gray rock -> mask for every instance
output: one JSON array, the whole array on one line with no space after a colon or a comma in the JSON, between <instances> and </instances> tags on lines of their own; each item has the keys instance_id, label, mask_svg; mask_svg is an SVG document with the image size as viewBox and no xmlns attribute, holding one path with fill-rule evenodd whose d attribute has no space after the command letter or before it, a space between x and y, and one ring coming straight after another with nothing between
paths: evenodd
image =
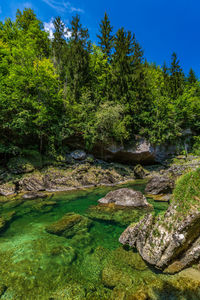
<instances>
[{"instance_id":1,"label":"gray rock","mask_svg":"<svg viewBox=\"0 0 200 300\"><path fill-rule=\"evenodd\" d=\"M15 190L15 185L12 183L6 183L1 185L0 186L0 196L9 196L14 195L16 191Z\"/></svg>"},{"instance_id":2,"label":"gray rock","mask_svg":"<svg viewBox=\"0 0 200 300\"><path fill-rule=\"evenodd\" d=\"M81 150L76 150L74 151L70 154L73 159L76 160L80 161L85 159L86 158L86 154L85 151Z\"/></svg>"},{"instance_id":3,"label":"gray rock","mask_svg":"<svg viewBox=\"0 0 200 300\"><path fill-rule=\"evenodd\" d=\"M200 258L200 229L199 225L200 221L200 212L193 208L189 210L187 214L182 216L183 217L178 216L175 206L171 205L163 217L156 217L151 214L146 215L139 223L130 225L121 235L119 240L123 245L127 244L132 247L136 247L143 259L160 269L166 269L166 272L171 273L177 272L190 265L198 259Z\"/></svg>"},{"instance_id":4,"label":"gray rock","mask_svg":"<svg viewBox=\"0 0 200 300\"><path fill-rule=\"evenodd\" d=\"M145 207L150 206L145 197L140 191L136 191L131 189L126 188L122 188L114 191L109 192L105 197L98 200L99 203L101 204L105 204L114 203L114 204L119 206L136 207Z\"/></svg>"},{"instance_id":5,"label":"gray rock","mask_svg":"<svg viewBox=\"0 0 200 300\"><path fill-rule=\"evenodd\" d=\"M171 193L174 187L174 180L169 178L170 177L164 176L156 176L152 178L151 178L147 185L145 189L145 193L155 195L160 194L164 194Z\"/></svg>"},{"instance_id":6,"label":"gray rock","mask_svg":"<svg viewBox=\"0 0 200 300\"><path fill-rule=\"evenodd\" d=\"M19 181L19 188L20 190L29 191L44 191L45 189L45 184L42 176L31 176L29 177L23 178L23 179Z\"/></svg>"}]
</instances>

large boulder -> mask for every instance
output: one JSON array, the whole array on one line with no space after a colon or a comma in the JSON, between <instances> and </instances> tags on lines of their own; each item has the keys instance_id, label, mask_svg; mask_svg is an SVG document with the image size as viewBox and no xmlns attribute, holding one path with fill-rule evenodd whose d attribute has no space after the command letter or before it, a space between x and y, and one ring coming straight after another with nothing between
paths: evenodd
<instances>
[{"instance_id":1,"label":"large boulder","mask_svg":"<svg viewBox=\"0 0 200 300\"><path fill-rule=\"evenodd\" d=\"M149 263L169 273L174 273L179 271L195 262L200 262L200 206L200 192L199 188L200 182L200 168L198 171L189 173L182 177L178 182L173 194L173 201L164 215L155 216L152 214L148 214L138 223L130 225L122 234L119 240L122 244L136 247L143 259Z\"/></svg>"},{"instance_id":2,"label":"large boulder","mask_svg":"<svg viewBox=\"0 0 200 300\"><path fill-rule=\"evenodd\" d=\"M102 204L106 204L113 203L118 206L137 207L145 207L149 206L149 203L147 201L145 197L140 191L136 191L132 189L127 188L123 188L113 191L109 192L105 197L98 200L99 203Z\"/></svg>"},{"instance_id":3,"label":"large boulder","mask_svg":"<svg viewBox=\"0 0 200 300\"><path fill-rule=\"evenodd\" d=\"M171 193L174 187L174 180L166 176L156 176L152 178L151 178L147 184L145 189L145 193L154 195L161 194L166 194Z\"/></svg>"}]
</instances>

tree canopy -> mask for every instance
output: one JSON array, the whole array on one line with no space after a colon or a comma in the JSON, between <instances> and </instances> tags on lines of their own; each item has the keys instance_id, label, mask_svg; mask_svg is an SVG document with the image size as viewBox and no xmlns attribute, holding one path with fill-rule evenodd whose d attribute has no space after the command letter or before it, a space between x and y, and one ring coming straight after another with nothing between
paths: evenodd
<instances>
[{"instance_id":1,"label":"tree canopy","mask_svg":"<svg viewBox=\"0 0 200 300\"><path fill-rule=\"evenodd\" d=\"M109 18L106 12L100 24L99 34L97 35L99 46L91 43L88 29L82 25L79 15L73 16L68 29L59 16L54 19L54 32L52 40L45 31L42 23L31 9L17 10L15 22L8 18L0 25L0 155L13 155L25 148L33 148L43 153L54 155L67 143L67 139L78 135L85 143L86 147L91 149L96 143L108 144L112 142L127 143L133 140L136 135L144 137L154 144L171 143L181 140L183 131L189 127L197 138L200 134L200 84L193 70L186 77L176 53L172 53L171 66L164 63L162 67L149 63L145 60L143 50L133 33L123 28L118 29L115 35Z\"/></svg>"}]
</instances>

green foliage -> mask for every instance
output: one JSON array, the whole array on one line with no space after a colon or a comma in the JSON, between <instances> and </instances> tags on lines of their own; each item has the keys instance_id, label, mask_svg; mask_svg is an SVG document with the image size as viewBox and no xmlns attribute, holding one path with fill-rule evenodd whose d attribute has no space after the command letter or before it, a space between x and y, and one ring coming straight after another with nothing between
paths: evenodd
<instances>
[{"instance_id":1,"label":"green foliage","mask_svg":"<svg viewBox=\"0 0 200 300\"><path fill-rule=\"evenodd\" d=\"M176 54L173 53L170 68L165 63L162 68L144 61L143 51L134 34L121 27L114 36L110 21L106 13L100 25L99 47L90 43L88 29L83 27L78 15L73 17L66 33L66 27L60 17L56 17L54 21L55 28L52 41L44 30L42 23L31 9L26 9L22 12L18 10L16 16L16 21L6 20L0 24L0 157L8 159L14 155L22 153L23 149L32 149L46 155L52 159L63 153L64 146L69 137L78 136L84 140L87 148L92 148L95 143L109 144L117 142L122 144L134 138L134 135L141 135L155 144L174 142L179 143L184 137L182 132L189 127L196 135L194 149L196 154L198 139L200 132L200 85L192 69L187 78L185 78Z\"/></svg>"},{"instance_id":2,"label":"green foliage","mask_svg":"<svg viewBox=\"0 0 200 300\"><path fill-rule=\"evenodd\" d=\"M194 136L194 142L192 152L196 155L200 155L200 136Z\"/></svg>"},{"instance_id":3,"label":"green foliage","mask_svg":"<svg viewBox=\"0 0 200 300\"><path fill-rule=\"evenodd\" d=\"M195 170L197 171L190 172L184 175L180 178L176 184L176 186L173 193L173 202L178 205L177 209L178 209L179 212L180 210L182 215L185 211L185 213L188 213L188 209L195 208L199 210L200 192L200 169Z\"/></svg>"}]
</instances>

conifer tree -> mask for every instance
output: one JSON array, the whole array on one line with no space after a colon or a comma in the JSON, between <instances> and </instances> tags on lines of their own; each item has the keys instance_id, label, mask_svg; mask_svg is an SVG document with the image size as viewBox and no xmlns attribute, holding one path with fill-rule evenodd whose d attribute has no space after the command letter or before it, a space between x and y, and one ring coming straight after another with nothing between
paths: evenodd
<instances>
[{"instance_id":1,"label":"conifer tree","mask_svg":"<svg viewBox=\"0 0 200 300\"><path fill-rule=\"evenodd\" d=\"M108 59L110 59L113 46L113 37L112 32L113 28L110 23L110 21L106 12L105 11L104 19L101 21L100 26L100 30L99 28L100 34L96 36L99 38L99 43L103 53L105 54Z\"/></svg>"},{"instance_id":2,"label":"conifer tree","mask_svg":"<svg viewBox=\"0 0 200 300\"><path fill-rule=\"evenodd\" d=\"M88 29L82 27L82 25L80 22L80 18L77 14L76 16L72 17L71 25L68 30L71 36L69 40L68 64L67 79L68 91L70 98L77 102L79 101L81 94L81 89L89 83L89 60L90 46Z\"/></svg>"},{"instance_id":3,"label":"conifer tree","mask_svg":"<svg viewBox=\"0 0 200 300\"><path fill-rule=\"evenodd\" d=\"M172 58L170 70L170 90L171 96L174 100L175 99L183 93L184 87L184 74L179 61L177 57L177 55L175 52L172 54Z\"/></svg>"},{"instance_id":4,"label":"conifer tree","mask_svg":"<svg viewBox=\"0 0 200 300\"><path fill-rule=\"evenodd\" d=\"M130 97L129 92L129 84L131 83L132 77L132 68L134 57L134 49L135 39L134 35L132 35L130 31L126 32L123 27L118 30L114 39L114 47L115 51L112 57L113 79L113 88L116 99L121 102L121 101L126 103L128 102Z\"/></svg>"},{"instance_id":5,"label":"conifer tree","mask_svg":"<svg viewBox=\"0 0 200 300\"><path fill-rule=\"evenodd\" d=\"M61 80L64 80L65 74L64 75L65 56L66 56L65 53L67 49L66 45L65 34L65 25L62 21L60 17L59 16L55 18L53 22L55 31L54 30L53 37L52 47L53 53L54 63L56 67Z\"/></svg>"},{"instance_id":6,"label":"conifer tree","mask_svg":"<svg viewBox=\"0 0 200 300\"><path fill-rule=\"evenodd\" d=\"M197 80L194 70L191 68L189 72L189 77L188 75L187 81L191 84L193 84L197 82Z\"/></svg>"},{"instance_id":7,"label":"conifer tree","mask_svg":"<svg viewBox=\"0 0 200 300\"><path fill-rule=\"evenodd\" d=\"M164 80L164 88L162 90L163 93L161 94L165 95L169 95L170 91L169 92L170 86L169 88L170 83L169 68L168 68L166 63L165 60L162 67L162 71Z\"/></svg>"}]
</instances>

